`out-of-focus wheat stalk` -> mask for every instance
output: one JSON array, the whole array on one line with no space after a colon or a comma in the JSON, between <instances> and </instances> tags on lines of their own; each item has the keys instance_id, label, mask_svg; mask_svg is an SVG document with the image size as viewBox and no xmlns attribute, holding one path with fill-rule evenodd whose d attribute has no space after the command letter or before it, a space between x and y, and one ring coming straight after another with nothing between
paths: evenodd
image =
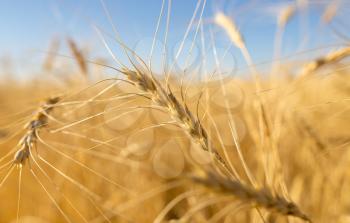
<instances>
[{"instance_id":1,"label":"out-of-focus wheat stalk","mask_svg":"<svg viewBox=\"0 0 350 223\"><path fill-rule=\"evenodd\" d=\"M280 58L282 43L283 38L286 27L288 23L292 18L295 14L297 6L293 5L288 5L281 10L277 16L277 26L276 30L274 47L273 60L275 60L273 64L272 65L271 72L270 76L273 77L270 79L274 79L274 77L280 68ZM300 7L304 6L304 4L303 3L299 3Z\"/></svg>"}]
</instances>

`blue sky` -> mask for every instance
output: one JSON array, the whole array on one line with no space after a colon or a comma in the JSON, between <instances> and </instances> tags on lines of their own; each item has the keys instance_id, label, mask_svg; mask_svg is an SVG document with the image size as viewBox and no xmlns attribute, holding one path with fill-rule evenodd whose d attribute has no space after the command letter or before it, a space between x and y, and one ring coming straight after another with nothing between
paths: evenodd
<instances>
[{"instance_id":1,"label":"blue sky","mask_svg":"<svg viewBox=\"0 0 350 223\"><path fill-rule=\"evenodd\" d=\"M0 0L0 57L9 56L15 60L24 61L31 66L35 63L33 58L42 59L43 55L42 51L47 50L51 39L55 37L63 39L68 36L72 37L82 46L89 45L92 56L102 56L107 57L107 51L103 46L91 24L92 22L100 27L104 32L112 34L113 30L102 7L101 0ZM226 49L230 44L223 32L212 24L213 15L218 11L223 11L234 18L239 27L256 62L271 60L276 29L276 17L279 10L289 4L295 4L295 1L223 1L207 0L203 16L206 42L209 47L211 39L210 30L214 33L215 43L218 48ZM116 27L124 42L130 47L137 50L140 54L146 57L151 44L162 2L161 0L104 0L106 5ZM340 39L335 36L327 26L320 25L320 17L329 1L311 1L307 13L298 12L286 27L283 42L283 55L293 54L299 51L332 44L339 43ZM172 0L168 47L176 49L183 37L197 4L197 0ZM241 68L244 63L238 50L233 47L230 52ZM339 19L346 19L347 5L344 5L338 15ZM164 37L165 17L161 24L160 36L157 38L162 42ZM192 28L190 32L187 46L189 46L196 30ZM115 42L109 41L116 54L120 51ZM60 52L67 53L65 47L61 47ZM197 42L198 50L201 42L199 38ZM27 60L28 56L33 60ZM199 21L197 16L195 22Z\"/></svg>"}]
</instances>

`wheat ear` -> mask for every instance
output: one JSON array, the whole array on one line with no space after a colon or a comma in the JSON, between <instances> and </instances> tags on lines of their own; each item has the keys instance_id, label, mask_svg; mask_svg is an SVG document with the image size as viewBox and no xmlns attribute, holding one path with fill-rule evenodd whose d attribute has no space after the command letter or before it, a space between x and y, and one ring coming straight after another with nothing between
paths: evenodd
<instances>
[{"instance_id":1,"label":"wheat ear","mask_svg":"<svg viewBox=\"0 0 350 223\"><path fill-rule=\"evenodd\" d=\"M210 188L217 192L221 193L230 194L243 201L252 203L258 206L283 215L288 215L292 216L297 217L306 221L311 222L310 218L300 210L296 204L292 202L288 201L284 198L274 194L266 188L258 190L250 187L241 183L241 182L225 178L216 174L212 172L207 172L207 176L203 177L193 176L191 179L196 182Z\"/></svg>"},{"instance_id":2,"label":"wheat ear","mask_svg":"<svg viewBox=\"0 0 350 223\"><path fill-rule=\"evenodd\" d=\"M205 151L210 153L214 158L217 161L227 170L228 170L225 160L221 156L211 142L206 131L200 122L192 113L189 109L186 104L181 104L174 94L172 92L168 86L167 90L150 74L143 72L136 68L132 70L126 68L122 68L121 72L140 89L151 94L153 101L167 110L172 118L176 121L179 125L190 137L195 143L199 144L201 148Z\"/></svg>"},{"instance_id":3,"label":"wheat ear","mask_svg":"<svg viewBox=\"0 0 350 223\"><path fill-rule=\"evenodd\" d=\"M302 69L298 76L303 77L309 76L310 75L326 65L338 62L346 57L350 56L350 47L346 47L346 48L341 49L331 53L323 57L321 57L305 65Z\"/></svg>"},{"instance_id":4,"label":"wheat ear","mask_svg":"<svg viewBox=\"0 0 350 223\"><path fill-rule=\"evenodd\" d=\"M60 98L61 97L52 97L48 99L45 102L35 114L31 120L24 126L27 130L26 134L23 136L19 143L20 149L16 152L14 157L13 164L17 165L18 166L23 166L29 158L32 149L36 147L36 142L39 130L41 129L48 124L48 114L52 111L53 107L53 105L59 102Z\"/></svg>"},{"instance_id":5,"label":"wheat ear","mask_svg":"<svg viewBox=\"0 0 350 223\"><path fill-rule=\"evenodd\" d=\"M88 72L88 67L84 56L82 51L79 49L77 45L73 39L67 38L67 42L70 49L78 65L80 70L84 76L87 76Z\"/></svg>"}]
</instances>

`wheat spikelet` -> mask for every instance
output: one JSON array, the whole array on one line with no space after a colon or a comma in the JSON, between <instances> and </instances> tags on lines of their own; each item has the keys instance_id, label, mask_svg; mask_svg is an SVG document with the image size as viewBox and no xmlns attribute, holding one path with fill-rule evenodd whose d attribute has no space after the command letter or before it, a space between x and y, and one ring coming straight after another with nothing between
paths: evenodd
<instances>
[{"instance_id":1,"label":"wheat spikelet","mask_svg":"<svg viewBox=\"0 0 350 223\"><path fill-rule=\"evenodd\" d=\"M214 20L216 24L225 30L230 39L238 48L242 49L245 47L244 40L236 25L229 17L224 14L220 12L216 14Z\"/></svg>"},{"instance_id":2,"label":"wheat spikelet","mask_svg":"<svg viewBox=\"0 0 350 223\"><path fill-rule=\"evenodd\" d=\"M323 57L321 57L303 66L302 70L299 74L298 76L303 77L310 75L318 70L323 67L329 64L335 63L349 56L350 54L350 47L347 47L331 53Z\"/></svg>"},{"instance_id":3,"label":"wheat spikelet","mask_svg":"<svg viewBox=\"0 0 350 223\"><path fill-rule=\"evenodd\" d=\"M193 181L215 190L220 193L230 194L241 200L246 202L250 202L260 207L263 207L273 212L276 212L283 215L287 215L294 216L307 221L311 222L310 218L302 212L295 203L287 201L287 200L277 195L275 195L265 188L263 189L257 190L241 183L241 182L225 178L216 174L212 172L207 172L207 177L201 177L195 176L191 178Z\"/></svg>"}]
</instances>

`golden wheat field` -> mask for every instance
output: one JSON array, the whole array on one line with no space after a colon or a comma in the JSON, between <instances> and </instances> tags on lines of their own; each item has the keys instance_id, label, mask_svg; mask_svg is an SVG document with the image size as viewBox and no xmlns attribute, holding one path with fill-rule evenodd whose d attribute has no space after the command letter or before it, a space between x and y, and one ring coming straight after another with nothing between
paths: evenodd
<instances>
[{"instance_id":1,"label":"golden wheat field","mask_svg":"<svg viewBox=\"0 0 350 223\"><path fill-rule=\"evenodd\" d=\"M171 11L177 1L164 0L157 2L158 15L152 15L156 20L150 54L146 57L125 42L112 22L113 12L107 2L101 1L103 15L110 20L110 28L105 31L94 23L92 27L108 56L90 58L84 44L69 35L59 41L69 52L60 54L57 38L53 38L45 52L41 64L35 64L39 72L25 70L26 78L13 77L7 69L2 69L0 86L0 223L73 223L134 222L138 223L187 222L259 222L266 223L281 222L350 223L350 74L348 57L350 53L346 16L337 17L340 10L349 7L346 1L287 1L285 7L280 7L274 21L276 31L272 45L273 57L264 62L257 62L244 28L235 14L223 6L209 15L204 12L209 3L204 0L188 1L196 6L188 19L179 49L169 63L165 65L167 55L161 53L158 63L151 62L156 39L162 37L167 46L167 34L171 35ZM285 56L281 53L283 46L283 35L292 38L294 34L286 31L295 16L312 7L320 8L320 27L331 25L334 20L345 19L342 30L332 29L342 42L330 48L325 44L317 49L308 49ZM227 50L234 50L241 60L222 63L223 57L217 53L216 43L221 40L229 42ZM202 49L211 48L211 57L204 49L195 61L202 69L197 68L191 60L192 47L195 43ZM185 40L190 44L188 53L183 53ZM228 64L235 68L229 71L237 75L226 74ZM214 68L209 70L205 63L211 63ZM183 66L178 66L177 60L183 60ZM242 66L232 66L236 62ZM117 45L119 50L112 50Z\"/></svg>"}]
</instances>

